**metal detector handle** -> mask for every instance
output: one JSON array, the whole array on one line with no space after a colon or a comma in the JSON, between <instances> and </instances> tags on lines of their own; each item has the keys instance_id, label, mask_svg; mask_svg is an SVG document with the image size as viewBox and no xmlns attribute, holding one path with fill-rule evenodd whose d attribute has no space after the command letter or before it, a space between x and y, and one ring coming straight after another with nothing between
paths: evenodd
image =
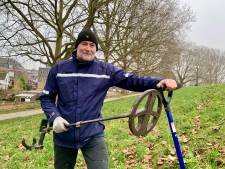
<instances>
[{"instance_id":1,"label":"metal detector handle","mask_svg":"<svg viewBox=\"0 0 225 169\"><path fill-rule=\"evenodd\" d=\"M180 169L185 169L185 166L182 153L179 142L176 132L176 130L173 119L170 107L170 105L169 105L172 98L173 91L168 91L168 94L166 99L164 95L164 90L165 89L161 88L159 89L162 96L162 100L167 116L167 117L169 124L171 132L171 134L173 138L174 144L176 151L180 167Z\"/></svg>"},{"instance_id":2,"label":"metal detector handle","mask_svg":"<svg viewBox=\"0 0 225 169\"><path fill-rule=\"evenodd\" d=\"M160 89L159 87L160 94L161 92L162 100L163 104L165 105L169 105L171 101L173 95L173 91L168 91L168 94L166 98L165 98L164 94L165 88L161 87Z\"/></svg>"}]
</instances>

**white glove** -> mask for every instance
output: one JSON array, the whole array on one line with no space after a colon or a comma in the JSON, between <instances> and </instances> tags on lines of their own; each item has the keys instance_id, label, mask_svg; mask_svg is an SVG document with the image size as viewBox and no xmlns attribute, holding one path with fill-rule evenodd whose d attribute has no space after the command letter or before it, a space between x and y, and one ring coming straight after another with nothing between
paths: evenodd
<instances>
[{"instance_id":1,"label":"white glove","mask_svg":"<svg viewBox=\"0 0 225 169\"><path fill-rule=\"evenodd\" d=\"M53 131L56 133L60 133L64 132L68 130L69 129L65 127L69 125L68 121L67 121L63 118L59 116L60 117L55 118L54 122L53 123Z\"/></svg>"}]
</instances>

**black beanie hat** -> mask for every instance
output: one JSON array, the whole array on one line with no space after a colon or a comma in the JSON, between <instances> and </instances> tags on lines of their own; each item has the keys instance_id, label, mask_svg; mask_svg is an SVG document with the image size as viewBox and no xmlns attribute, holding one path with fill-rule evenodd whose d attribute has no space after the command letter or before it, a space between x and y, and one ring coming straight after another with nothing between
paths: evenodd
<instances>
[{"instance_id":1,"label":"black beanie hat","mask_svg":"<svg viewBox=\"0 0 225 169\"><path fill-rule=\"evenodd\" d=\"M78 45L83 41L90 41L96 44L96 50L98 50L98 44L97 39L94 33L95 32L93 32L89 29L87 30L81 31L78 36L75 44L75 49L77 49Z\"/></svg>"}]
</instances>

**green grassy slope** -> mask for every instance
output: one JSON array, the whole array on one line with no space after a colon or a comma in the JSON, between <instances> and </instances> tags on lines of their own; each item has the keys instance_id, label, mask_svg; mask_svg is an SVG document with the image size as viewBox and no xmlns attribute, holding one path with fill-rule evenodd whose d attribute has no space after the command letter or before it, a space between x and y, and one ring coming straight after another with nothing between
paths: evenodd
<instances>
[{"instance_id":1,"label":"green grassy slope","mask_svg":"<svg viewBox=\"0 0 225 169\"><path fill-rule=\"evenodd\" d=\"M184 155L186 167L190 169L212 169L225 168L225 89L225 85L216 85L214 86L188 87L175 91L171 104L172 113L177 132ZM128 126L127 119L116 120L105 122L106 128L105 136L110 157L110 168L114 169L154 169L163 168L174 169L179 167L174 148L165 112L163 111L157 124L154 130L145 137L137 138L130 133ZM39 123L43 115L39 115L30 117L0 122L1 127L0 130L1 135L0 140L0 168L11 169L27 169L31 168L40 169L48 169L53 168L53 155L52 134L46 136L44 144L45 148L40 151L25 151L20 148L20 142L23 136L30 144L33 136L38 138L38 134ZM127 114L130 110L135 97L118 101L109 102L104 105L103 111L104 117L109 117L122 114ZM83 159L80 154L77 163L79 169L85 168Z\"/></svg>"}]
</instances>

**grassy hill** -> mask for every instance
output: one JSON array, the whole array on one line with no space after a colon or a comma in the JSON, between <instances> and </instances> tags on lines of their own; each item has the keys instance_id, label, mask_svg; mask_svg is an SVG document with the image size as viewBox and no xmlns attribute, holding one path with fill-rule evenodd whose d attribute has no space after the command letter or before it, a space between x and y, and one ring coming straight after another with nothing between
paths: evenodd
<instances>
[{"instance_id":1,"label":"grassy hill","mask_svg":"<svg viewBox=\"0 0 225 169\"><path fill-rule=\"evenodd\" d=\"M175 125L180 142L183 151L186 168L191 169L219 169L225 168L225 85L215 85L211 86L189 87L180 89L175 92L171 103L171 107ZM146 137L138 138L131 134L128 127L127 119L124 119L105 122L106 128L105 136L110 157L110 168L115 169L167 169L175 169L179 167L172 141L166 115L164 111L162 111L159 121L153 131L149 133ZM28 143L32 143L32 137L38 138L39 134L38 131L40 120L45 116L39 115L30 117L0 122L1 127L0 130L1 135L0 140L0 168L11 169L28 169L32 168L39 169L49 169L53 168L53 152L52 135L46 135L44 145L44 149L39 151L25 151L19 146L22 138L25 137ZM135 98L135 97L124 100L109 102L104 105L103 110L104 117L109 117L128 113ZM77 168L81 169L85 168L84 160L80 154L77 163Z\"/></svg>"}]
</instances>

